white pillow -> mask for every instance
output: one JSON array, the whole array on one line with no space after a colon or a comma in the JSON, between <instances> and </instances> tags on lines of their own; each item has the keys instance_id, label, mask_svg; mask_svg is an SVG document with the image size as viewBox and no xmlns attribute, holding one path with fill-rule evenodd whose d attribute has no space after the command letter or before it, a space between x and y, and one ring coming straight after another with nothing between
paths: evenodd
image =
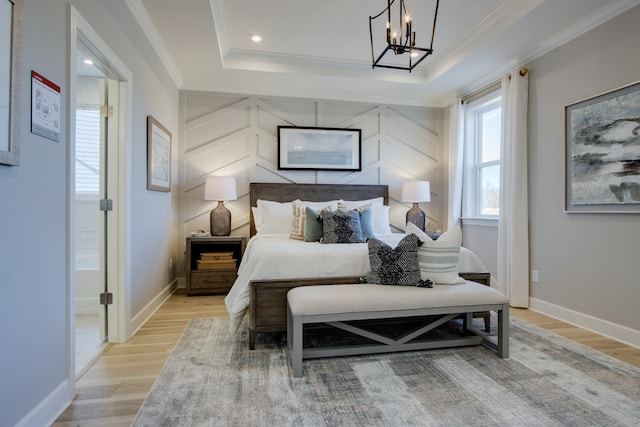
<instances>
[{"instance_id":1,"label":"white pillow","mask_svg":"<svg viewBox=\"0 0 640 427\"><path fill-rule=\"evenodd\" d=\"M433 240L413 223L407 223L405 234L416 234L423 243L418 249L418 258L421 275L423 280L429 279L436 284L461 284L466 281L458 275L458 267L462 237L462 232L460 226L455 227L442 234L437 240Z\"/></svg>"},{"instance_id":2,"label":"white pillow","mask_svg":"<svg viewBox=\"0 0 640 427\"><path fill-rule=\"evenodd\" d=\"M317 202L307 201L296 200L292 203L297 203L304 208L308 207L315 210L319 210L329 205L332 211L337 210L339 200L334 200Z\"/></svg>"},{"instance_id":3,"label":"white pillow","mask_svg":"<svg viewBox=\"0 0 640 427\"><path fill-rule=\"evenodd\" d=\"M372 221L371 219L373 234L376 236L391 234L391 231L389 217L389 206L371 206Z\"/></svg>"},{"instance_id":4,"label":"white pillow","mask_svg":"<svg viewBox=\"0 0 640 427\"><path fill-rule=\"evenodd\" d=\"M344 205L346 210L358 209L360 206L369 204L372 206L384 206L384 197L374 198L365 200L353 201L349 201L341 200L339 204Z\"/></svg>"},{"instance_id":5,"label":"white pillow","mask_svg":"<svg viewBox=\"0 0 640 427\"><path fill-rule=\"evenodd\" d=\"M257 207L251 207L251 208L253 215L254 224L256 231L256 233L260 233L261 231L262 216L261 215L261 209Z\"/></svg>"},{"instance_id":6,"label":"white pillow","mask_svg":"<svg viewBox=\"0 0 640 427\"><path fill-rule=\"evenodd\" d=\"M257 200L257 207L259 208L260 224L260 233L268 234L279 233L290 233L293 215L292 214L292 202L286 202L282 203L273 201Z\"/></svg>"}]
</instances>

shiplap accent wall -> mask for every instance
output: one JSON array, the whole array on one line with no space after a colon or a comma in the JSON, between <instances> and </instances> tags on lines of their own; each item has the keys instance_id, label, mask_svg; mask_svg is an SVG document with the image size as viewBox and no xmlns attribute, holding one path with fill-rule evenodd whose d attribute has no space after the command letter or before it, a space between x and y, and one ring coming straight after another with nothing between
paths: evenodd
<instances>
[{"instance_id":1,"label":"shiplap accent wall","mask_svg":"<svg viewBox=\"0 0 640 427\"><path fill-rule=\"evenodd\" d=\"M391 225L397 230L403 230L408 204L400 202L401 184L408 180L429 180L431 184L431 202L420 204L430 219L443 224L441 203L446 204L446 197L441 201L442 187L443 111L439 109L322 101L303 99L268 98L256 96L194 93L186 92L181 95L180 184L182 199L181 220L185 237L195 230L209 230L209 212L218 202L203 200L205 176L209 175L234 176L237 182L238 200L225 203L232 214L232 235L248 235L249 211L248 191L250 182L272 182L362 184L385 184L390 186ZM286 171L277 169L277 125L358 128L362 130L362 172L310 171Z\"/></svg>"}]
</instances>

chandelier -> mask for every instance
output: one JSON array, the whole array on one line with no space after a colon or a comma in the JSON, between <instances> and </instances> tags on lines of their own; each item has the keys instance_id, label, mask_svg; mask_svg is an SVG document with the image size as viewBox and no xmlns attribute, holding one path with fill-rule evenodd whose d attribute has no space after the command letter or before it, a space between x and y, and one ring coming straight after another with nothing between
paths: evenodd
<instances>
[{"instance_id":1,"label":"chandelier","mask_svg":"<svg viewBox=\"0 0 640 427\"><path fill-rule=\"evenodd\" d=\"M388 6L377 15L369 18L372 61L372 69L377 67L406 70L410 72L428 56L433 53L433 42L435 31L439 1L440 0L436 0L432 31L431 32L431 40L428 48L416 46L416 34L413 21L409 13L406 8L404 0L398 0L398 28L393 27L391 17L391 7L396 0L387 0ZM373 30L374 20L384 15L386 11L387 16L385 37L386 45L376 59L375 53Z\"/></svg>"}]
</instances>

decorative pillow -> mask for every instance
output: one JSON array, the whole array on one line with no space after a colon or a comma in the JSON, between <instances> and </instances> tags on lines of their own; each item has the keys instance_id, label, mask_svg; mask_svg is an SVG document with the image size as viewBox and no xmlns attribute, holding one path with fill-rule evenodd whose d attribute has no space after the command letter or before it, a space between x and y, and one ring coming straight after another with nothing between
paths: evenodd
<instances>
[{"instance_id":1,"label":"decorative pillow","mask_svg":"<svg viewBox=\"0 0 640 427\"><path fill-rule=\"evenodd\" d=\"M317 242L321 240L323 236L323 222L321 218L320 213L312 208L306 207L305 210L305 242Z\"/></svg>"},{"instance_id":2,"label":"decorative pillow","mask_svg":"<svg viewBox=\"0 0 640 427\"><path fill-rule=\"evenodd\" d=\"M379 236L384 235L391 234L390 222L389 217L389 206L371 206L372 214L372 226L374 235Z\"/></svg>"},{"instance_id":3,"label":"decorative pillow","mask_svg":"<svg viewBox=\"0 0 640 427\"><path fill-rule=\"evenodd\" d=\"M348 211L353 209L358 210L360 216L360 220L362 235L363 239L366 241L371 238L375 238L376 237L373 231L372 216L372 210L371 212L372 203L366 203L360 206L349 208L341 201L338 204L338 210Z\"/></svg>"},{"instance_id":4,"label":"decorative pillow","mask_svg":"<svg viewBox=\"0 0 640 427\"><path fill-rule=\"evenodd\" d=\"M423 243L418 250L418 258L421 275L424 280L429 279L438 284L461 284L466 281L458 275L458 267L462 237L462 232L459 226L454 227L443 234L435 241L431 239L428 235L412 223L407 223L405 234L416 234Z\"/></svg>"},{"instance_id":5,"label":"decorative pillow","mask_svg":"<svg viewBox=\"0 0 640 427\"><path fill-rule=\"evenodd\" d=\"M376 284L428 287L432 287L431 281L423 281L420 273L418 261L418 248L421 243L417 236L413 234L409 234L402 239L394 249L380 240L376 239L371 239L367 242L371 269L370 273L366 277L366 283Z\"/></svg>"},{"instance_id":6,"label":"decorative pillow","mask_svg":"<svg viewBox=\"0 0 640 427\"><path fill-rule=\"evenodd\" d=\"M360 215L357 210L345 211L338 210L333 212L323 211L320 215L323 225L323 236L322 243L332 244L333 243L363 243L360 221Z\"/></svg>"},{"instance_id":7,"label":"decorative pillow","mask_svg":"<svg viewBox=\"0 0 640 427\"><path fill-rule=\"evenodd\" d=\"M295 200L292 205L292 230L290 236L291 239L298 240L305 240L306 212L306 208L309 207L317 211L328 210L335 210L330 202L304 202L299 200ZM337 207L337 200L335 204Z\"/></svg>"},{"instance_id":8,"label":"decorative pillow","mask_svg":"<svg viewBox=\"0 0 640 427\"><path fill-rule=\"evenodd\" d=\"M292 202L281 203L272 201L258 200L257 205L260 211L260 215L261 219L260 224L260 232L265 234L278 233L291 233L292 213Z\"/></svg>"},{"instance_id":9,"label":"decorative pillow","mask_svg":"<svg viewBox=\"0 0 640 427\"><path fill-rule=\"evenodd\" d=\"M362 238L366 241L372 238L376 238L375 234L373 230L372 217L372 211L370 207L363 210L358 210L360 217L360 223L362 235Z\"/></svg>"}]
</instances>

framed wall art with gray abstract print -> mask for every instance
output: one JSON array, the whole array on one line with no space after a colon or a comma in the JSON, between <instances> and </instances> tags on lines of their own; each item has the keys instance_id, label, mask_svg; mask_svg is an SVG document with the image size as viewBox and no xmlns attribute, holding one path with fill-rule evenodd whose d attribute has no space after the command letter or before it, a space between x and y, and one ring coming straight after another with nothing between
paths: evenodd
<instances>
[{"instance_id":1,"label":"framed wall art with gray abstract print","mask_svg":"<svg viewBox=\"0 0 640 427\"><path fill-rule=\"evenodd\" d=\"M623 88L566 106L565 111L566 128L565 205L565 212L597 212L640 213L640 81Z\"/></svg>"}]
</instances>

